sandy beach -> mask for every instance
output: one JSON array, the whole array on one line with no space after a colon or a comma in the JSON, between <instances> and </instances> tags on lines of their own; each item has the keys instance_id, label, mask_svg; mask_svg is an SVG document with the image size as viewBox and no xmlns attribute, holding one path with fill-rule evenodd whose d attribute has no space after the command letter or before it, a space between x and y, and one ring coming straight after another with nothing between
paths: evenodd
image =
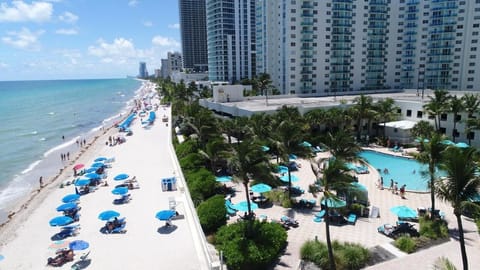
<instances>
[{"instance_id":1,"label":"sandy beach","mask_svg":"<svg viewBox=\"0 0 480 270\"><path fill-rule=\"evenodd\" d=\"M147 128L142 127L140 119L134 120L131 127L134 136L128 136L125 143L114 146L105 145L109 136L118 136L117 128L108 129L81 153L78 158L74 158L66 169L45 186L19 211L0 229L0 252L5 258L0 264L0 269L38 269L51 268L46 265L48 257L54 257L55 249L48 248L53 242L50 238L59 232L59 228L49 226L49 219L62 214L54 209L62 203L61 199L67 194L76 193L73 185L60 188L60 184L67 180L73 180L73 165L81 163L88 167L99 156L116 159L108 170L107 182L110 186L100 186L93 192L80 197L80 221L75 223L81 226L80 232L77 236L64 239L70 241L80 239L88 242L90 246L87 250L77 251L73 262L66 263L61 269L70 269L75 263L86 269L148 269L161 267L168 269L205 269L207 264L201 240L203 236L193 229L196 217L187 209L188 199L181 180L181 173L177 172L176 161L171 154L170 126L160 120L163 115L170 116L170 107L160 107L157 112L157 119L154 125ZM119 182L113 180L114 176L121 173L126 173L137 178L140 188L129 191L132 199L128 204L114 205L113 200L119 197L110 192ZM104 234L99 231L106 223L98 219L99 213L105 210L115 210L126 218L126 234ZM173 226L169 228L164 227L165 222L154 218L157 211L169 209L169 201L174 201L179 215L178 219L173 220ZM177 175L177 189L173 191L162 191L161 179ZM81 256L88 253L87 259L78 264Z\"/></svg>"}]
</instances>

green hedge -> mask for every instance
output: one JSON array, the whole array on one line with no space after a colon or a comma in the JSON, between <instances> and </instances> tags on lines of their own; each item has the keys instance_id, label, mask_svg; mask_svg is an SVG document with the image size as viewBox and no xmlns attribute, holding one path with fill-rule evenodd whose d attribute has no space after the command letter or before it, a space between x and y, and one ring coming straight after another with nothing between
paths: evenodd
<instances>
[{"instance_id":1,"label":"green hedge","mask_svg":"<svg viewBox=\"0 0 480 270\"><path fill-rule=\"evenodd\" d=\"M417 248L416 240L408 236L402 236L395 240L394 245L399 249L404 252L409 253L415 252Z\"/></svg>"},{"instance_id":2,"label":"green hedge","mask_svg":"<svg viewBox=\"0 0 480 270\"><path fill-rule=\"evenodd\" d=\"M427 237L431 239L436 239L447 238L448 236L448 230L447 223L443 220L437 220L439 219L432 220L428 218L424 217L420 217L419 222L420 231L419 232L421 236L423 236Z\"/></svg>"},{"instance_id":3,"label":"green hedge","mask_svg":"<svg viewBox=\"0 0 480 270\"><path fill-rule=\"evenodd\" d=\"M358 244L345 242L343 243L333 240L332 245L336 267L337 270L355 270L364 268L371 256L369 250ZM329 269L328 251L325 243L315 240L311 240L303 244L300 251L301 257L304 260L313 262L322 269Z\"/></svg>"},{"instance_id":4,"label":"green hedge","mask_svg":"<svg viewBox=\"0 0 480 270\"><path fill-rule=\"evenodd\" d=\"M225 198L221 195L215 195L200 204L197 209L197 212L203 231L207 234L214 232L222 226L226 224L227 218L227 212L225 206Z\"/></svg>"},{"instance_id":5,"label":"green hedge","mask_svg":"<svg viewBox=\"0 0 480 270\"><path fill-rule=\"evenodd\" d=\"M280 224L254 221L244 221L221 227L218 231L215 238L215 245L217 250L222 251L227 265L228 269L233 270L253 270L268 269L278 258L286 245L287 238L287 234Z\"/></svg>"},{"instance_id":6,"label":"green hedge","mask_svg":"<svg viewBox=\"0 0 480 270\"><path fill-rule=\"evenodd\" d=\"M202 168L196 171L186 171L185 176L193 202L197 205L201 202L216 194L215 193L215 190L218 185L218 182L216 182L214 174L205 168Z\"/></svg>"}]
</instances>

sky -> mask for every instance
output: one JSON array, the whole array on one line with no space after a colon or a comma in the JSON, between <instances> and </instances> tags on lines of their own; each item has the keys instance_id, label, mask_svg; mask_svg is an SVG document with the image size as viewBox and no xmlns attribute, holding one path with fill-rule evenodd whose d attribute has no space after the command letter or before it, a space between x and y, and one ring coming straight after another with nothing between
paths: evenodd
<instances>
[{"instance_id":1,"label":"sky","mask_svg":"<svg viewBox=\"0 0 480 270\"><path fill-rule=\"evenodd\" d=\"M0 0L0 81L68 79L119 78L138 75L139 62L146 62L148 71L152 75L161 65L161 59L166 58L167 52L181 51L181 44L179 28L178 0L70 0L6 1Z\"/></svg>"}]
</instances>

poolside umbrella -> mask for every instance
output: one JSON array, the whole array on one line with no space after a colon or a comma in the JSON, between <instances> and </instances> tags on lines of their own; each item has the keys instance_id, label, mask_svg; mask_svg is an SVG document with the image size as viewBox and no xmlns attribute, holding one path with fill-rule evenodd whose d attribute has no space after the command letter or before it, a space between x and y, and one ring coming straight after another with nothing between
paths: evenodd
<instances>
[{"instance_id":1,"label":"poolside umbrella","mask_svg":"<svg viewBox=\"0 0 480 270\"><path fill-rule=\"evenodd\" d=\"M84 171L87 173L94 173L95 172L100 168L96 167L91 167L87 169Z\"/></svg>"},{"instance_id":2,"label":"poolside umbrella","mask_svg":"<svg viewBox=\"0 0 480 270\"><path fill-rule=\"evenodd\" d=\"M263 145L262 144L261 149L262 151L267 152L271 149L267 146Z\"/></svg>"},{"instance_id":3,"label":"poolside umbrella","mask_svg":"<svg viewBox=\"0 0 480 270\"><path fill-rule=\"evenodd\" d=\"M89 247L89 243L83 240L76 240L71 242L70 241L69 248L72 250L84 250L88 248Z\"/></svg>"},{"instance_id":4,"label":"poolside umbrella","mask_svg":"<svg viewBox=\"0 0 480 270\"><path fill-rule=\"evenodd\" d=\"M126 187L118 187L112 190L112 194L119 195L124 195L128 193L128 188Z\"/></svg>"},{"instance_id":5,"label":"poolside umbrella","mask_svg":"<svg viewBox=\"0 0 480 270\"><path fill-rule=\"evenodd\" d=\"M428 143L429 141L429 139L423 138L419 138L421 137L417 138L416 137L415 142L421 143L419 142Z\"/></svg>"},{"instance_id":6,"label":"poolside umbrella","mask_svg":"<svg viewBox=\"0 0 480 270\"><path fill-rule=\"evenodd\" d=\"M452 141L447 139L446 140L442 140L441 143L445 145L454 145L456 144Z\"/></svg>"},{"instance_id":7,"label":"poolside umbrella","mask_svg":"<svg viewBox=\"0 0 480 270\"><path fill-rule=\"evenodd\" d=\"M301 146L306 147L312 147L312 144L306 141L302 141L304 142L300 143Z\"/></svg>"},{"instance_id":8,"label":"poolside umbrella","mask_svg":"<svg viewBox=\"0 0 480 270\"><path fill-rule=\"evenodd\" d=\"M74 222L75 221L71 218L67 216L57 216L49 221L49 224L52 226L62 226L67 225Z\"/></svg>"},{"instance_id":9,"label":"poolside umbrella","mask_svg":"<svg viewBox=\"0 0 480 270\"><path fill-rule=\"evenodd\" d=\"M69 241L61 240L57 241L55 241L51 244L49 245L49 249L53 249L55 250L68 248L70 243Z\"/></svg>"},{"instance_id":10,"label":"poolside umbrella","mask_svg":"<svg viewBox=\"0 0 480 270\"><path fill-rule=\"evenodd\" d=\"M286 166L281 165L279 166L278 167L278 173L287 173L288 171L288 167Z\"/></svg>"},{"instance_id":11,"label":"poolside umbrella","mask_svg":"<svg viewBox=\"0 0 480 270\"><path fill-rule=\"evenodd\" d=\"M251 187L251 191L253 192L260 193L268 192L272 190L271 186L270 186L266 184L260 183Z\"/></svg>"},{"instance_id":12,"label":"poolside umbrella","mask_svg":"<svg viewBox=\"0 0 480 270\"><path fill-rule=\"evenodd\" d=\"M105 157L99 157L95 159L94 162L101 162L107 160L107 158Z\"/></svg>"},{"instance_id":13,"label":"poolside umbrella","mask_svg":"<svg viewBox=\"0 0 480 270\"><path fill-rule=\"evenodd\" d=\"M105 221L109 220L113 218L121 216L120 215L120 213L113 210L107 210L102 212L101 212L98 217L100 220Z\"/></svg>"},{"instance_id":14,"label":"poolside umbrella","mask_svg":"<svg viewBox=\"0 0 480 270\"><path fill-rule=\"evenodd\" d=\"M2 255L0 255L0 261L2 261L5 257Z\"/></svg>"},{"instance_id":15,"label":"poolside umbrella","mask_svg":"<svg viewBox=\"0 0 480 270\"><path fill-rule=\"evenodd\" d=\"M125 180L129 178L129 175L124 173L120 174L119 174L114 177L114 180L118 181L123 180Z\"/></svg>"},{"instance_id":16,"label":"poolside umbrella","mask_svg":"<svg viewBox=\"0 0 480 270\"><path fill-rule=\"evenodd\" d=\"M86 177L92 179L96 179L94 180L98 179L101 179L101 175L96 173L88 173L84 175Z\"/></svg>"},{"instance_id":17,"label":"poolside umbrella","mask_svg":"<svg viewBox=\"0 0 480 270\"><path fill-rule=\"evenodd\" d=\"M92 164L91 167L94 167L99 168L105 165L104 163L100 162L96 162Z\"/></svg>"},{"instance_id":18,"label":"poolside umbrella","mask_svg":"<svg viewBox=\"0 0 480 270\"><path fill-rule=\"evenodd\" d=\"M463 142L458 142L460 143L456 143L455 146L459 148L468 148L469 146L467 143Z\"/></svg>"},{"instance_id":19,"label":"poolside umbrella","mask_svg":"<svg viewBox=\"0 0 480 270\"><path fill-rule=\"evenodd\" d=\"M90 182L90 179L77 179L79 180L75 181L75 186L82 187L90 184L91 180Z\"/></svg>"},{"instance_id":20,"label":"poolside umbrella","mask_svg":"<svg viewBox=\"0 0 480 270\"><path fill-rule=\"evenodd\" d=\"M157 211L156 218L163 221L164 220L168 220L172 218L172 217L176 215L176 212L172 210L163 210L158 212Z\"/></svg>"},{"instance_id":21,"label":"poolside umbrella","mask_svg":"<svg viewBox=\"0 0 480 270\"><path fill-rule=\"evenodd\" d=\"M76 194L69 194L67 195L62 198L62 202L66 203L75 202L80 199L80 195Z\"/></svg>"},{"instance_id":22,"label":"poolside umbrella","mask_svg":"<svg viewBox=\"0 0 480 270\"><path fill-rule=\"evenodd\" d=\"M57 211L69 211L77 208L78 207L76 203L70 202L71 203L66 203L61 205L56 208Z\"/></svg>"},{"instance_id":23,"label":"poolside umbrella","mask_svg":"<svg viewBox=\"0 0 480 270\"><path fill-rule=\"evenodd\" d=\"M78 170L84 167L84 164L76 164L73 168L74 170Z\"/></svg>"},{"instance_id":24,"label":"poolside umbrella","mask_svg":"<svg viewBox=\"0 0 480 270\"><path fill-rule=\"evenodd\" d=\"M248 210L248 205L247 201L242 201L238 203L233 205L232 208L233 208L238 211L247 212ZM258 205L255 203L254 202L250 202L250 207L252 211L256 209L258 209Z\"/></svg>"},{"instance_id":25,"label":"poolside umbrella","mask_svg":"<svg viewBox=\"0 0 480 270\"><path fill-rule=\"evenodd\" d=\"M217 178L216 176L216 181L219 182L223 183L232 181L232 177L230 176L218 176Z\"/></svg>"},{"instance_id":26,"label":"poolside umbrella","mask_svg":"<svg viewBox=\"0 0 480 270\"><path fill-rule=\"evenodd\" d=\"M281 176L280 179L281 181L285 182L289 182L289 179L288 174L285 174ZM291 182L295 182L299 181L299 178L295 175L291 174Z\"/></svg>"},{"instance_id":27,"label":"poolside umbrella","mask_svg":"<svg viewBox=\"0 0 480 270\"><path fill-rule=\"evenodd\" d=\"M413 209L407 206L397 206L390 208L390 211L397 215L400 218L416 218L417 216L417 212Z\"/></svg>"},{"instance_id":28,"label":"poolside umbrella","mask_svg":"<svg viewBox=\"0 0 480 270\"><path fill-rule=\"evenodd\" d=\"M322 205L326 205L325 204L330 208L341 208L346 206L346 201L339 199L335 199L330 198L326 199L323 199L321 202Z\"/></svg>"}]
</instances>

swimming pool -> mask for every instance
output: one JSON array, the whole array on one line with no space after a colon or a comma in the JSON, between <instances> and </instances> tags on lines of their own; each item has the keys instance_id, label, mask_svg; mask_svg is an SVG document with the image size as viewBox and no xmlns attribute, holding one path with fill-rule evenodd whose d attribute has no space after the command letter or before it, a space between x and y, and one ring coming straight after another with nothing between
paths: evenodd
<instances>
[{"instance_id":1,"label":"swimming pool","mask_svg":"<svg viewBox=\"0 0 480 270\"><path fill-rule=\"evenodd\" d=\"M420 172L428 170L428 166L424 165L413 159L385 154L378 152L365 150L365 151L360 152L359 156L365 160L376 169L381 171L380 173L384 180L384 187L390 187L390 180L392 179L397 182L399 188L405 183L407 190L424 192L429 191L428 184L429 175L427 178L423 178ZM388 170L388 174L383 173L386 167Z\"/></svg>"}]
</instances>

